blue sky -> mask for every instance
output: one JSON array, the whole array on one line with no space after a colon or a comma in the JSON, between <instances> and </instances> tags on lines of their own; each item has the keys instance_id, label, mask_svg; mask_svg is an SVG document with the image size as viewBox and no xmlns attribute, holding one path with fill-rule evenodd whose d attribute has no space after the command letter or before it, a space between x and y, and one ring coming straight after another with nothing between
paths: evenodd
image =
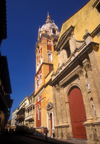
<instances>
[{"instance_id":1,"label":"blue sky","mask_svg":"<svg viewBox=\"0 0 100 144\"><path fill-rule=\"evenodd\" d=\"M17 108L22 100L28 95L28 96L34 91L35 85L34 86L35 80L34 78L35 74L35 46L37 39L39 25L41 27L45 22L47 16L47 12L49 12L51 19L55 22L57 26L61 29L62 23L65 21L76 12L89 1L87 0L6 0L7 4L7 39L2 41L1 48L0 47L2 56L3 55L7 55L11 84L12 88L12 92L11 97L14 101L11 110L11 115L13 111L13 110Z\"/></svg>"}]
</instances>

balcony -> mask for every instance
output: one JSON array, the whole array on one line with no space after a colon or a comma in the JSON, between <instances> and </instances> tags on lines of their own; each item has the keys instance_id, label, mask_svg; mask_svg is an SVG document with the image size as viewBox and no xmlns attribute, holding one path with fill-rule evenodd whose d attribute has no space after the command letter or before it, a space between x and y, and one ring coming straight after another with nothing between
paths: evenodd
<instances>
[{"instance_id":1,"label":"balcony","mask_svg":"<svg viewBox=\"0 0 100 144\"><path fill-rule=\"evenodd\" d=\"M18 115L16 119L16 120L20 122L24 121L25 116L24 115L23 113L22 115Z\"/></svg>"},{"instance_id":2,"label":"balcony","mask_svg":"<svg viewBox=\"0 0 100 144\"><path fill-rule=\"evenodd\" d=\"M35 103L33 102L29 104L26 106L26 110L27 109L32 106L34 106Z\"/></svg>"},{"instance_id":3,"label":"balcony","mask_svg":"<svg viewBox=\"0 0 100 144\"><path fill-rule=\"evenodd\" d=\"M27 115L25 118L25 121L31 121L29 122L34 121L34 114L29 114L31 115Z\"/></svg>"}]
</instances>

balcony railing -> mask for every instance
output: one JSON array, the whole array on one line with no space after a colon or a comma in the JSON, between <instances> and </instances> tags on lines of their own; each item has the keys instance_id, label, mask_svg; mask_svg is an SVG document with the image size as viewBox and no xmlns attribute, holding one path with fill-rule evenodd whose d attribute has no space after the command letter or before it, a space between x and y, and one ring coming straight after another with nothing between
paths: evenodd
<instances>
[{"instance_id":1,"label":"balcony railing","mask_svg":"<svg viewBox=\"0 0 100 144\"><path fill-rule=\"evenodd\" d=\"M36 103L33 102L29 104L26 106L26 109L34 105Z\"/></svg>"}]
</instances>

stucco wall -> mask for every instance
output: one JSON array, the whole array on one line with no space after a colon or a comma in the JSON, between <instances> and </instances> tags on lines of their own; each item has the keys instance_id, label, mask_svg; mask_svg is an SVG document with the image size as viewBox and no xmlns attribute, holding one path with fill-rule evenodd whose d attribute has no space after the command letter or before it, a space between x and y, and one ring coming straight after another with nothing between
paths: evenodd
<instances>
[{"instance_id":1,"label":"stucco wall","mask_svg":"<svg viewBox=\"0 0 100 144\"><path fill-rule=\"evenodd\" d=\"M94 9L93 6L93 5L96 0L90 0L89 2L76 13L71 17L63 23L60 34L58 41L59 43L60 38L62 35L71 25L75 27L74 32L75 39L81 41L83 40L83 36L85 35L85 30L87 29L89 33L92 33L96 27L100 24L100 14L95 7ZM57 52L55 52L54 57L54 61L53 59L54 65L54 71L55 73L58 67L58 62L59 64L58 59ZM100 37L94 37L94 41L100 43ZM100 53L100 45L99 47L99 55Z\"/></svg>"}]
</instances>

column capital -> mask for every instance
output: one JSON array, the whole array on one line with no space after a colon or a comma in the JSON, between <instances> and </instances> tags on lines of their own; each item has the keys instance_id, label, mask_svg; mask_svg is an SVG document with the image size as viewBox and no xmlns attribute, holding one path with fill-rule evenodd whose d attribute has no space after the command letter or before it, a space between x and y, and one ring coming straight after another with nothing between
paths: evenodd
<instances>
[{"instance_id":1,"label":"column capital","mask_svg":"<svg viewBox=\"0 0 100 144\"><path fill-rule=\"evenodd\" d=\"M77 74L80 76L78 77L83 76L84 76L84 72L83 69L80 69Z\"/></svg>"},{"instance_id":2,"label":"column capital","mask_svg":"<svg viewBox=\"0 0 100 144\"><path fill-rule=\"evenodd\" d=\"M59 92L60 91L62 87L57 84L56 84L55 88L57 89L55 90Z\"/></svg>"},{"instance_id":3,"label":"column capital","mask_svg":"<svg viewBox=\"0 0 100 144\"><path fill-rule=\"evenodd\" d=\"M88 71L92 71L92 68L90 63L88 62L84 64L84 68L86 72Z\"/></svg>"},{"instance_id":4,"label":"column capital","mask_svg":"<svg viewBox=\"0 0 100 144\"><path fill-rule=\"evenodd\" d=\"M83 62L83 66L86 72L89 71L93 70L92 69L91 65L88 59L85 59Z\"/></svg>"}]
</instances>

